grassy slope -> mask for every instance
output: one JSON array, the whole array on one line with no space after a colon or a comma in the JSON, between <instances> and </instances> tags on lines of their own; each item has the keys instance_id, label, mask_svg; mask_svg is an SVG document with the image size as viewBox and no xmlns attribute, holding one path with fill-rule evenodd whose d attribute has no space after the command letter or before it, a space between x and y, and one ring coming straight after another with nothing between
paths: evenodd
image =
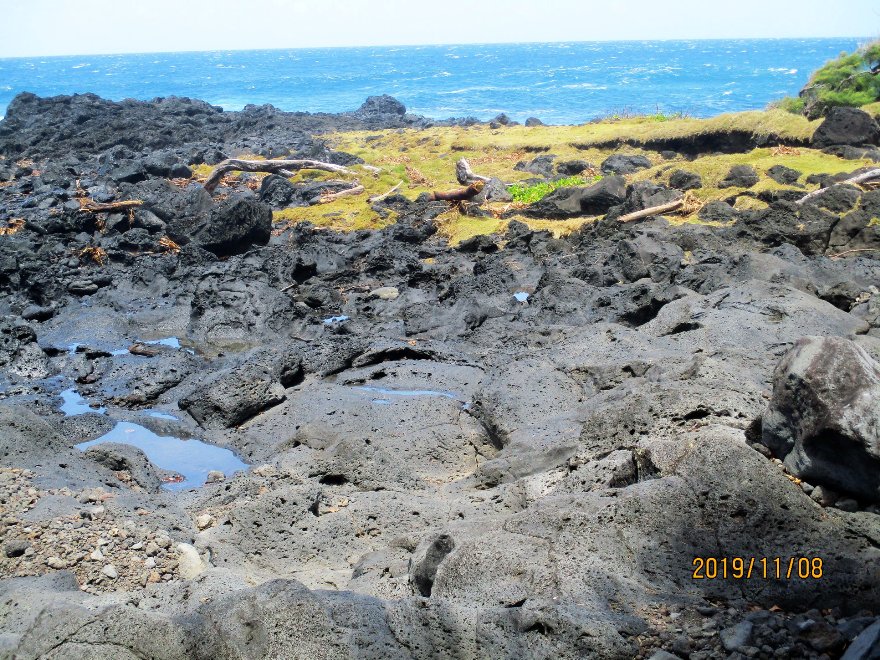
<instances>
[{"instance_id":1,"label":"grassy slope","mask_svg":"<svg viewBox=\"0 0 880 660\"><path fill-rule=\"evenodd\" d=\"M651 168L628 177L630 181L648 179L666 183L672 171L680 168L696 172L704 178L704 188L693 193L698 202L732 198L747 191L738 188L718 189L717 184L734 164L751 164L761 176L760 182L737 200L737 207L759 208L763 204L747 195L768 188L782 188L765 175L772 165L782 164L802 172L801 184L809 174L848 171L868 165L868 161L847 161L804 147L792 153L776 153L771 149L758 149L742 154L707 156L691 161L682 157L668 162L656 153L629 146L613 148L608 145L626 141L631 143L717 132L746 131L758 136L775 135L789 140L807 141L818 124L780 110L722 115L708 120L684 118L639 117L562 127L504 127L495 131L485 126L342 133L326 136L333 147L359 156L371 165L381 167L379 175L355 166L356 178L366 187L366 194L312 207L287 209L275 213L276 223L310 221L316 225L342 230L382 227L395 221L393 214L381 217L370 209L365 197L386 192L402 181L399 192L413 199L423 192L456 188L454 165L459 158L466 157L476 172L514 182L533 176L513 169L516 162L529 160L539 153L554 153L558 160L583 159L598 165L612 152L643 153L654 163ZM507 220L466 217L452 209L438 218L439 231L455 243L474 235L504 231ZM579 218L571 221L523 220L536 229L550 229L556 235L566 234L594 218ZM329 173L303 172L292 180L335 178ZM495 214L516 209L516 205L494 204L490 210ZM695 214L676 219L682 222L697 222Z\"/></svg>"}]
</instances>

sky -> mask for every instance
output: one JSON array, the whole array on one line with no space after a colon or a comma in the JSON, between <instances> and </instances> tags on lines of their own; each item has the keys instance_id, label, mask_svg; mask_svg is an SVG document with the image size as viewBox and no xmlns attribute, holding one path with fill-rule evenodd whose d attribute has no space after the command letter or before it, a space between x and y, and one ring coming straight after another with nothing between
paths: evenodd
<instances>
[{"instance_id":1,"label":"sky","mask_svg":"<svg viewBox=\"0 0 880 660\"><path fill-rule=\"evenodd\" d=\"M703 0L482 0L472 3L393 0L0 0L5 27L0 44L0 57L17 57L114 53L348 46L618 40L801 37L880 37L880 4L875 0L738 0L734 3Z\"/></svg>"}]
</instances>

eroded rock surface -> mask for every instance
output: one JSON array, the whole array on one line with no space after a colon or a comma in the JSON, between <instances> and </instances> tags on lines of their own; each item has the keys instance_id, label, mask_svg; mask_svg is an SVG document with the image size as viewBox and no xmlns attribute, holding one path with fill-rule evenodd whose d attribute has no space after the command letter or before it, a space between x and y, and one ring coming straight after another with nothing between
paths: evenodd
<instances>
[{"instance_id":1,"label":"eroded rock surface","mask_svg":"<svg viewBox=\"0 0 880 660\"><path fill-rule=\"evenodd\" d=\"M52 101L23 94L12 105L0 131L0 152L47 161L3 170L3 218L26 217L25 226L0 238L0 498L3 508L0 532L0 653L19 658L163 658L535 658L732 657L838 657L856 638L863 647L875 632L880 586L877 432L880 308L877 210L878 194L844 187L801 206L780 198L755 211L722 201L703 209L705 225L671 225L660 217L623 225L613 218L675 198L677 189L612 174L593 186L559 189L529 211L555 218L608 214L560 239L512 220L503 233L448 246L434 223L447 205L392 195L374 205L396 219L384 229L337 233L309 225L271 226L267 208L308 203L302 189L270 176L259 186L223 186L216 201L196 182L166 181L190 163L216 161L245 149L353 163L315 136L326 129L426 126L391 98L375 97L357 111L336 116L282 113L269 106L231 114L184 98L114 104L89 95ZM234 475L207 464L204 487L176 490L167 466L125 445L101 444L84 453L74 445L101 437L124 420L160 438L197 439L234 451L251 469ZM752 578L695 578L696 560L708 558L754 560ZM98 200L143 199L136 213L79 213L78 188ZM589 163L556 163L557 172L582 172ZM699 181L682 171L678 187L691 190ZM117 144L122 127L134 127L130 145ZM797 576L773 575L776 557ZM165 129L189 117L171 142ZM180 247L158 249L164 235Z\"/></svg>"}]
</instances>

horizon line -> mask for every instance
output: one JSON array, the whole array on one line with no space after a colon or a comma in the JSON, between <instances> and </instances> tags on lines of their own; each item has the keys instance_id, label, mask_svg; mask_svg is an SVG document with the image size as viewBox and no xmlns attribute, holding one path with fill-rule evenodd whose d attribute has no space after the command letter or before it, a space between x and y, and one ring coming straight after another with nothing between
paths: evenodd
<instances>
[{"instance_id":1,"label":"horizon line","mask_svg":"<svg viewBox=\"0 0 880 660\"><path fill-rule=\"evenodd\" d=\"M541 45L607 43L684 42L751 41L808 41L846 39L870 42L876 37L853 35L834 36L763 37L719 37L642 39L602 39L580 40L538 41L520 41L508 42L498 41L454 43L388 44L347 45L343 46L334 45L326 46L252 48L166 50L160 51L135 51L78 53L47 55L30 55L0 56L0 60L30 59L39 58L100 57L138 55L170 55L194 53L285 51L339 50L373 48L432 48L451 47Z\"/></svg>"}]
</instances>

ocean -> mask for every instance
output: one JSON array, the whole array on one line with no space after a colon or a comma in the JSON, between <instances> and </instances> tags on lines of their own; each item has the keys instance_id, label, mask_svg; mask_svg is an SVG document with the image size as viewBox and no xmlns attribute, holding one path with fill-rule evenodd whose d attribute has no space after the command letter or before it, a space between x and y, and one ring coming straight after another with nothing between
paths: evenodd
<instances>
[{"instance_id":1,"label":"ocean","mask_svg":"<svg viewBox=\"0 0 880 660\"><path fill-rule=\"evenodd\" d=\"M663 41L466 45L198 52L0 59L0 116L16 93L27 90L40 96L92 92L109 99L148 99L172 95L195 97L230 110L240 110L247 104L271 104L283 110L340 112L357 108L368 95L388 93L400 99L411 112L437 118L473 116L485 121L502 112L521 122L532 115L552 124L573 124L612 114L681 113L697 117L762 108L775 99L797 93L813 70L843 51L852 51L861 41L857 38L824 39Z\"/></svg>"}]
</instances>

